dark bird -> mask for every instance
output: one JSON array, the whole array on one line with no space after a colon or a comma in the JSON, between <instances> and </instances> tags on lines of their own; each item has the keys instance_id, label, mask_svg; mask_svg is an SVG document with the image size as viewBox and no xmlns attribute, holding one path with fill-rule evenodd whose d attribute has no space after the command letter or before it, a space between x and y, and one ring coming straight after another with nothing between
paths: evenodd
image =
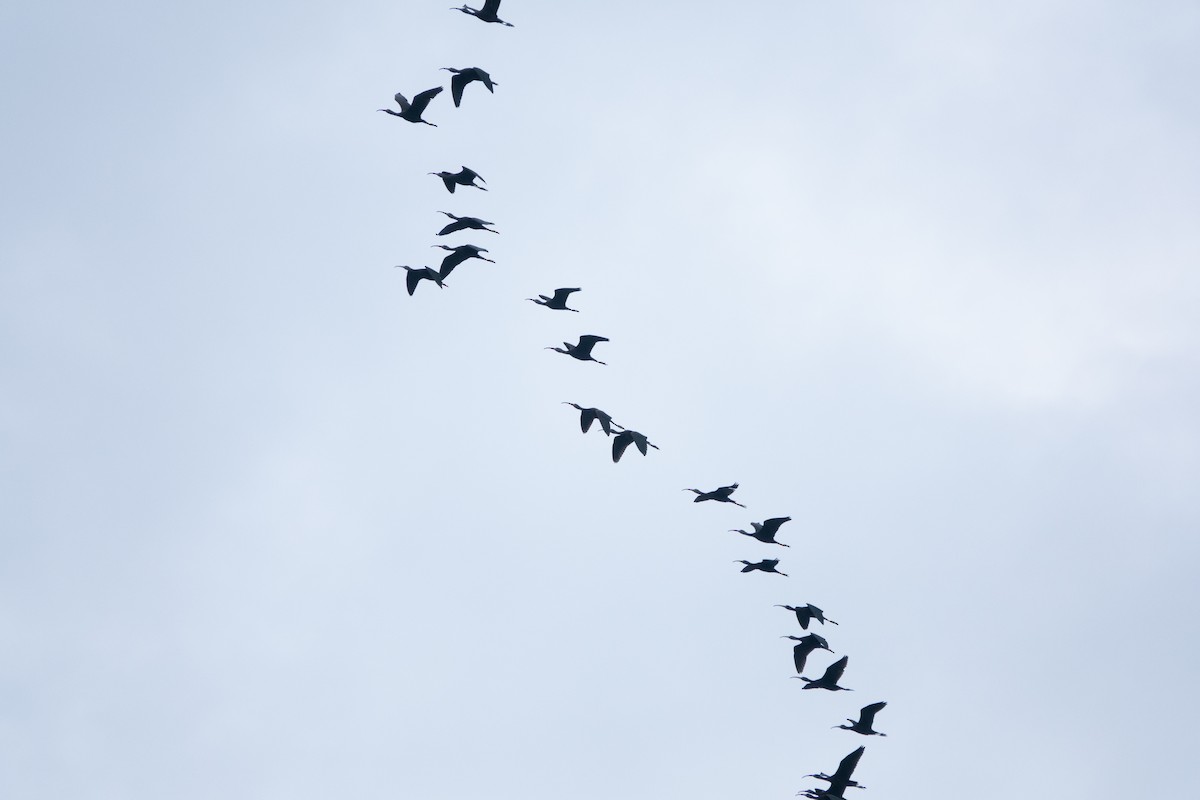
<instances>
[{"instance_id":1,"label":"dark bird","mask_svg":"<svg viewBox=\"0 0 1200 800\"><path fill-rule=\"evenodd\" d=\"M448 191L453 194L456 190L456 186L466 186L488 191L485 187L478 185L473 181L478 180L486 182L479 174L464 165L459 172L453 173L446 171L432 172L427 174L439 176Z\"/></svg>"},{"instance_id":2,"label":"dark bird","mask_svg":"<svg viewBox=\"0 0 1200 800\"><path fill-rule=\"evenodd\" d=\"M808 655L819 649L833 652L824 638L814 633L799 637L788 635L780 638L787 638L799 642L793 648L795 670L798 675L802 675Z\"/></svg>"},{"instance_id":3,"label":"dark bird","mask_svg":"<svg viewBox=\"0 0 1200 800\"><path fill-rule=\"evenodd\" d=\"M834 625L839 625L836 621L825 618L823 610L811 604L796 607L788 605L782 605L776 604L776 607L781 607L794 612L800 625L803 630L808 630L809 624L812 619L815 619L823 624L827 622Z\"/></svg>"},{"instance_id":4,"label":"dark bird","mask_svg":"<svg viewBox=\"0 0 1200 800\"><path fill-rule=\"evenodd\" d=\"M496 223L473 217L465 216L460 217L448 212L441 211L441 213L454 220L437 233L437 236L444 236L456 232L469 229L474 230L480 230L498 234L499 232L487 227Z\"/></svg>"},{"instance_id":5,"label":"dark bird","mask_svg":"<svg viewBox=\"0 0 1200 800\"><path fill-rule=\"evenodd\" d=\"M578 360L585 361L594 361L600 364L607 363L595 359L590 353L597 342L606 342L610 340L602 336L590 335L581 335L578 344L574 345L563 341L565 348L549 347L543 348L568 355Z\"/></svg>"},{"instance_id":6,"label":"dark bird","mask_svg":"<svg viewBox=\"0 0 1200 800\"><path fill-rule=\"evenodd\" d=\"M472 15L485 22L492 23L498 23L506 26L513 27L513 25L500 19L497 15L501 0L485 0L484 6L480 9L476 9L466 6L452 8L467 14Z\"/></svg>"},{"instance_id":7,"label":"dark bird","mask_svg":"<svg viewBox=\"0 0 1200 800\"><path fill-rule=\"evenodd\" d=\"M826 790L815 788L798 792L796 796L802 796L816 800L846 800L842 795L834 794Z\"/></svg>"},{"instance_id":8,"label":"dark bird","mask_svg":"<svg viewBox=\"0 0 1200 800\"><path fill-rule=\"evenodd\" d=\"M540 294L537 297L541 299L529 298L525 299L555 310L563 310L577 312L579 310L569 308L565 305L570 294L581 290L578 288L559 288L554 291L553 297Z\"/></svg>"},{"instance_id":9,"label":"dark bird","mask_svg":"<svg viewBox=\"0 0 1200 800\"><path fill-rule=\"evenodd\" d=\"M648 440L644 434L633 430L624 429L613 438L612 456L614 464L619 462L626 449L633 443L643 456L647 455L648 448L661 449Z\"/></svg>"},{"instance_id":10,"label":"dark bird","mask_svg":"<svg viewBox=\"0 0 1200 800\"><path fill-rule=\"evenodd\" d=\"M429 280L434 282L440 287L444 287L443 279L445 277L437 271L429 267L416 268L409 266L397 265L398 268L404 268L407 272L406 280L408 295L413 296L418 285L423 280Z\"/></svg>"},{"instance_id":11,"label":"dark bird","mask_svg":"<svg viewBox=\"0 0 1200 800\"><path fill-rule=\"evenodd\" d=\"M468 244L455 247L444 245L434 245L433 247L449 251L449 255L444 257L440 268L440 273L443 279L447 277L459 265L469 259L475 258L492 263L497 263L479 254L489 251L477 246Z\"/></svg>"},{"instance_id":12,"label":"dark bird","mask_svg":"<svg viewBox=\"0 0 1200 800\"><path fill-rule=\"evenodd\" d=\"M580 421L581 429L583 433L587 433L594 422L598 421L602 430L606 435L611 436L613 431L613 427L621 428L622 426L614 424L612 416L597 408L586 408L572 402L565 401L562 403L572 406L581 412Z\"/></svg>"},{"instance_id":13,"label":"dark bird","mask_svg":"<svg viewBox=\"0 0 1200 800\"><path fill-rule=\"evenodd\" d=\"M841 725L833 727L852 731L864 735L871 735L886 736L886 734L873 730L873 722L876 714L886 706L887 702L878 702L863 707L860 711L860 716L858 720L847 718L850 725Z\"/></svg>"},{"instance_id":14,"label":"dark bird","mask_svg":"<svg viewBox=\"0 0 1200 800\"><path fill-rule=\"evenodd\" d=\"M414 123L421 123L437 127L436 125L425 120L421 117L431 100L444 90L441 86L416 94L411 103L399 92L394 95L395 102L402 108L400 112L384 108L378 110Z\"/></svg>"},{"instance_id":15,"label":"dark bird","mask_svg":"<svg viewBox=\"0 0 1200 800\"><path fill-rule=\"evenodd\" d=\"M713 501L731 503L745 509L744 505L731 499L732 493L738 488L739 484L735 483L727 486L723 486L711 491L706 492L696 489L684 489L684 491L691 491L698 496L692 501L696 503L712 500Z\"/></svg>"},{"instance_id":16,"label":"dark bird","mask_svg":"<svg viewBox=\"0 0 1200 800\"><path fill-rule=\"evenodd\" d=\"M737 532L743 535L749 536L763 543L776 544L790 548L790 545L778 542L774 538L781 525L791 520L789 517L767 519L763 523L751 522L753 532L749 532L739 529L731 529L730 532Z\"/></svg>"},{"instance_id":17,"label":"dark bird","mask_svg":"<svg viewBox=\"0 0 1200 800\"><path fill-rule=\"evenodd\" d=\"M745 560L734 561L745 565L740 572L747 573L756 570L766 572L770 572L786 576L786 573L779 572L776 568L779 562L779 559L765 559L761 561L753 563Z\"/></svg>"},{"instance_id":18,"label":"dark bird","mask_svg":"<svg viewBox=\"0 0 1200 800\"><path fill-rule=\"evenodd\" d=\"M836 771L832 776L822 773L812 774L804 777L813 777L830 783L828 790L812 790L818 797L827 798L831 796L842 796L846 788L851 787L866 788L852 779L853 773L866 747L860 747L842 759Z\"/></svg>"},{"instance_id":19,"label":"dark bird","mask_svg":"<svg viewBox=\"0 0 1200 800\"><path fill-rule=\"evenodd\" d=\"M454 74L450 84L455 108L460 106L464 89L469 83L477 81L483 83L490 93L494 93L494 87L499 84L494 82L486 71L478 67L460 68L441 68Z\"/></svg>"},{"instance_id":20,"label":"dark bird","mask_svg":"<svg viewBox=\"0 0 1200 800\"><path fill-rule=\"evenodd\" d=\"M845 670L848 662L848 656L844 656L829 666L821 677L814 680L804 677L799 678L807 683L803 689L824 689L832 691L854 691L837 685Z\"/></svg>"}]
</instances>

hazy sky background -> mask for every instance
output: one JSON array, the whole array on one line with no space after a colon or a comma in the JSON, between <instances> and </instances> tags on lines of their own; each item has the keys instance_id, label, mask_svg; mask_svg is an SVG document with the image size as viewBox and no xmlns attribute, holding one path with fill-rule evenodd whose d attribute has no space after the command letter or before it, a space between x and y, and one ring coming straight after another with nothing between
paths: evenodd
<instances>
[{"instance_id":1,"label":"hazy sky background","mask_svg":"<svg viewBox=\"0 0 1200 800\"><path fill-rule=\"evenodd\" d=\"M1196 746L1200 439L1200 2L1008 2L503 2L512 29L481 24L437 2L245 3L51 2L0 6L0 503L0 796L17 800L173 800L788 798L865 742L858 774L868 800L1200 796ZM794 617L771 604L811 602L842 624L822 631L849 662L844 693L806 692L789 675ZM395 264L436 265L440 209L494 220L502 235L455 236L490 248L498 264L470 263L409 299ZM392 98L449 82L439 67L479 65L500 82L494 97L471 85L460 110L439 96L418 127L376 112ZM601 407L663 447L613 466L600 433L581 436L567 400ZM491 191L449 194L427 172L466 164L486 176ZM584 332L605 335L598 367L542 350ZM725 531L780 514L793 516L774 549ZM693 503L680 489L735 482L748 509ZM828 729L879 699L881 740ZM575 285L577 314L549 312L522 299ZM733 560L770 557L793 577L738 573Z\"/></svg>"}]
</instances>

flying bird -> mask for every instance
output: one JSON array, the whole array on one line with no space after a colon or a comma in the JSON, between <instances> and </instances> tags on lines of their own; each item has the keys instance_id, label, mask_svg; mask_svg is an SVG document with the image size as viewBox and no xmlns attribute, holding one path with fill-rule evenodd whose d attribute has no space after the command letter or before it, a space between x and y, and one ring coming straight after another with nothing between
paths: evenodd
<instances>
[{"instance_id":1,"label":"flying bird","mask_svg":"<svg viewBox=\"0 0 1200 800\"><path fill-rule=\"evenodd\" d=\"M377 109L379 110L413 123L421 123L437 127L436 125L421 118L431 100L444 90L440 86L422 92L416 95L410 103L402 93L395 93L394 100L401 107L399 112L386 108Z\"/></svg>"},{"instance_id":2,"label":"flying bird","mask_svg":"<svg viewBox=\"0 0 1200 800\"><path fill-rule=\"evenodd\" d=\"M781 605L777 604L775 607L781 607L794 612L800 625L803 630L808 630L811 619L815 619L824 625L827 622L834 625L840 624L825 617L823 610L811 604L800 606Z\"/></svg>"},{"instance_id":3,"label":"flying bird","mask_svg":"<svg viewBox=\"0 0 1200 800\"><path fill-rule=\"evenodd\" d=\"M736 532L754 538L763 543L776 544L790 548L790 545L779 542L774 538L782 524L791 521L790 517L768 519L761 523L752 522L753 533L738 529L730 529L730 532Z\"/></svg>"},{"instance_id":4,"label":"flying bird","mask_svg":"<svg viewBox=\"0 0 1200 800\"><path fill-rule=\"evenodd\" d=\"M612 435L613 427L622 428L614 423L611 415L597 408L586 408L572 402L563 401L563 403L572 406L581 412L580 419L581 431L586 434L594 422L599 422L602 431L608 436Z\"/></svg>"},{"instance_id":5,"label":"flying bird","mask_svg":"<svg viewBox=\"0 0 1200 800\"><path fill-rule=\"evenodd\" d=\"M712 500L713 501L731 503L745 509L744 505L731 499L732 493L738 488L739 484L735 483L727 486L723 486L711 491L705 492L692 488L683 490L693 492L698 496L692 501L696 503Z\"/></svg>"},{"instance_id":6,"label":"flying bird","mask_svg":"<svg viewBox=\"0 0 1200 800\"><path fill-rule=\"evenodd\" d=\"M858 720L846 718L850 725L840 725L832 727L852 731L864 735L871 735L886 736L886 734L873 730L873 722L876 714L886 706L887 702L878 702L863 707L860 711L860 716Z\"/></svg>"},{"instance_id":7,"label":"flying bird","mask_svg":"<svg viewBox=\"0 0 1200 800\"><path fill-rule=\"evenodd\" d=\"M475 16L476 18L489 23L498 23L506 26L513 27L513 25L500 19L497 15L501 0L485 0L484 6L480 9L475 9L465 5L451 9L458 10L464 13Z\"/></svg>"},{"instance_id":8,"label":"flying bird","mask_svg":"<svg viewBox=\"0 0 1200 800\"><path fill-rule=\"evenodd\" d=\"M440 269L440 273L443 279L447 277L459 265L469 259L475 258L492 263L496 262L479 254L489 250L468 244L455 247L444 245L435 245L431 247L447 250L450 254L444 257Z\"/></svg>"},{"instance_id":9,"label":"flying bird","mask_svg":"<svg viewBox=\"0 0 1200 800\"><path fill-rule=\"evenodd\" d=\"M824 689L832 691L854 691L837 685L843 674L848 663L848 656L844 656L829 666L821 677L815 680L804 677L799 678L807 683L803 689Z\"/></svg>"},{"instance_id":10,"label":"flying bird","mask_svg":"<svg viewBox=\"0 0 1200 800\"><path fill-rule=\"evenodd\" d=\"M786 573L779 572L776 568L779 562L779 559L765 559L761 561L753 563L745 560L736 560L735 563L741 563L745 565L740 572L747 573L756 570L766 572L770 572L786 576Z\"/></svg>"},{"instance_id":11,"label":"flying bird","mask_svg":"<svg viewBox=\"0 0 1200 800\"><path fill-rule=\"evenodd\" d=\"M607 363L594 358L590 353L597 342L606 342L610 340L602 336L590 335L581 335L578 344L573 345L568 342L562 342L566 348L550 347L543 348L568 355L578 360L585 361L594 361L600 364Z\"/></svg>"},{"instance_id":12,"label":"flying bird","mask_svg":"<svg viewBox=\"0 0 1200 800\"><path fill-rule=\"evenodd\" d=\"M814 633L799 637L788 635L779 638L786 638L799 642L793 647L794 663L797 674L801 675L805 667L807 657L813 652L819 649L833 652L824 638Z\"/></svg>"},{"instance_id":13,"label":"flying bird","mask_svg":"<svg viewBox=\"0 0 1200 800\"><path fill-rule=\"evenodd\" d=\"M423 280L429 280L444 288L444 276L437 271L429 267L416 268L409 266L397 265L398 268L404 268L407 272L406 280L408 295L413 296L419 283Z\"/></svg>"},{"instance_id":14,"label":"flying bird","mask_svg":"<svg viewBox=\"0 0 1200 800\"><path fill-rule=\"evenodd\" d=\"M643 456L647 455L648 448L661 449L648 440L644 434L633 430L625 429L619 433L613 438L612 457L614 463L618 463L629 445L634 444Z\"/></svg>"},{"instance_id":15,"label":"flying bird","mask_svg":"<svg viewBox=\"0 0 1200 800\"><path fill-rule=\"evenodd\" d=\"M860 747L842 759L835 773L831 776L823 773L811 774L804 777L812 777L829 782L831 786L826 790L812 790L817 797L842 796L846 788L851 787L866 788L852 779L853 773L866 747Z\"/></svg>"},{"instance_id":16,"label":"flying bird","mask_svg":"<svg viewBox=\"0 0 1200 800\"><path fill-rule=\"evenodd\" d=\"M452 173L448 171L431 172L427 174L439 176L448 191L453 194L456 190L456 186L466 186L488 191L485 187L477 185L474 181L478 180L486 182L478 173L463 165L461 169L458 173Z\"/></svg>"},{"instance_id":17,"label":"flying bird","mask_svg":"<svg viewBox=\"0 0 1200 800\"><path fill-rule=\"evenodd\" d=\"M487 226L496 224L475 217L463 216L457 216L449 212L440 212L454 221L445 226L437 235L444 236L456 232L469 229L474 230L480 230L498 234L499 232L488 227Z\"/></svg>"},{"instance_id":18,"label":"flying bird","mask_svg":"<svg viewBox=\"0 0 1200 800\"><path fill-rule=\"evenodd\" d=\"M499 84L494 82L486 71L478 67L460 68L441 68L442 70L454 73L451 83L452 95L455 107L460 107L464 89L469 83L477 81L483 83L490 93L494 93L494 87Z\"/></svg>"},{"instance_id":19,"label":"flying bird","mask_svg":"<svg viewBox=\"0 0 1200 800\"><path fill-rule=\"evenodd\" d=\"M579 310L568 308L566 305L569 295L580 290L579 288L560 288L555 290L552 297L540 294L537 297L541 299L529 298L526 299L543 306L556 310L563 310L577 312Z\"/></svg>"}]
</instances>

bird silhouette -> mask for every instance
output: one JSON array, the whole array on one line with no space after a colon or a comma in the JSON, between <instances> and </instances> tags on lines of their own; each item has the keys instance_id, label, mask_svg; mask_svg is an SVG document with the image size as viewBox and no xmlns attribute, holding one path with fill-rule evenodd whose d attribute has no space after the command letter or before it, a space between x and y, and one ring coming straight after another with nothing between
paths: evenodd
<instances>
[{"instance_id":1,"label":"bird silhouette","mask_svg":"<svg viewBox=\"0 0 1200 800\"><path fill-rule=\"evenodd\" d=\"M435 245L431 247L447 250L450 254L444 257L439 271L443 279L447 277L459 265L469 259L475 258L492 263L496 262L479 254L489 252L488 250L477 246L468 244L455 247L444 245Z\"/></svg>"},{"instance_id":2,"label":"bird silhouette","mask_svg":"<svg viewBox=\"0 0 1200 800\"><path fill-rule=\"evenodd\" d=\"M753 533L738 529L730 529L730 532L737 532L743 535L751 537L763 543L776 544L787 547L791 546L775 540L775 536L782 524L791 521L790 517L766 519L763 523L752 522Z\"/></svg>"},{"instance_id":3,"label":"bird silhouette","mask_svg":"<svg viewBox=\"0 0 1200 800\"><path fill-rule=\"evenodd\" d=\"M631 444L635 445L643 456L647 455L648 448L661 449L656 445L652 444L645 435L637 431L624 429L613 438L612 453L613 462L618 463L624 453Z\"/></svg>"},{"instance_id":4,"label":"bird silhouette","mask_svg":"<svg viewBox=\"0 0 1200 800\"><path fill-rule=\"evenodd\" d=\"M866 788L851 778L866 747L861 747L844 757L833 775L822 773L811 774L804 777L812 777L829 782L831 786L826 790L808 790L816 793L807 796L825 798L842 796L846 788L851 787Z\"/></svg>"},{"instance_id":5,"label":"bird silhouette","mask_svg":"<svg viewBox=\"0 0 1200 800\"><path fill-rule=\"evenodd\" d=\"M439 212L454 220L445 226L437 235L444 236L456 232L469 229L474 230L481 230L498 234L499 232L487 227L496 223L483 220L479 218L466 216L457 216L449 212L443 211Z\"/></svg>"},{"instance_id":6,"label":"bird silhouette","mask_svg":"<svg viewBox=\"0 0 1200 800\"><path fill-rule=\"evenodd\" d=\"M423 280L429 280L434 282L440 287L444 288L444 276L437 271L429 267L416 268L409 266L401 265L397 265L398 268L404 268L407 272L406 280L408 295L413 296L418 285Z\"/></svg>"},{"instance_id":7,"label":"bird silhouette","mask_svg":"<svg viewBox=\"0 0 1200 800\"><path fill-rule=\"evenodd\" d=\"M453 194L456 190L456 186L467 186L487 191L485 187L477 185L474 181L478 180L486 182L478 173L463 165L459 172L453 173L447 171L431 172L427 174L439 176L448 191Z\"/></svg>"},{"instance_id":8,"label":"bird silhouette","mask_svg":"<svg viewBox=\"0 0 1200 800\"><path fill-rule=\"evenodd\" d=\"M802 674L808 657L811 653L819 649L833 652L824 638L812 632L802 637L797 637L789 635L781 637L799 642L793 648L794 665L798 675Z\"/></svg>"},{"instance_id":9,"label":"bird silhouette","mask_svg":"<svg viewBox=\"0 0 1200 800\"><path fill-rule=\"evenodd\" d=\"M464 13L475 16L476 18L489 23L498 23L506 26L515 27L511 24L500 19L497 15L501 0L485 0L484 6L480 9L475 9L465 5L461 7L455 7L451 10L458 10Z\"/></svg>"},{"instance_id":10,"label":"bird silhouette","mask_svg":"<svg viewBox=\"0 0 1200 800\"><path fill-rule=\"evenodd\" d=\"M578 344L573 345L568 342L562 342L565 348L549 347L543 348L568 355L578 360L585 361L594 361L600 364L607 363L594 358L590 353L597 342L606 342L610 340L602 336L590 335L581 335Z\"/></svg>"},{"instance_id":11,"label":"bird silhouette","mask_svg":"<svg viewBox=\"0 0 1200 800\"><path fill-rule=\"evenodd\" d=\"M563 310L577 312L579 310L569 308L565 305L570 294L581 290L578 288L559 288L554 291L553 297L539 294L538 299L532 298L525 298L535 303L556 310Z\"/></svg>"},{"instance_id":12,"label":"bird silhouette","mask_svg":"<svg viewBox=\"0 0 1200 800\"><path fill-rule=\"evenodd\" d=\"M494 87L499 84L494 82L486 71L477 67L467 68L441 68L442 70L454 73L451 83L452 96L455 107L460 107L464 89L469 83L477 81L483 83L490 93L494 93Z\"/></svg>"},{"instance_id":13,"label":"bird silhouette","mask_svg":"<svg viewBox=\"0 0 1200 800\"><path fill-rule=\"evenodd\" d=\"M410 103L402 93L396 93L393 98L402 110L398 112L387 108L382 108L378 110L400 118L413 123L421 123L436 127L436 125L421 118L431 100L444 90L440 86L422 92L416 95Z\"/></svg>"},{"instance_id":14,"label":"bird silhouette","mask_svg":"<svg viewBox=\"0 0 1200 800\"><path fill-rule=\"evenodd\" d=\"M779 562L779 559L765 559L761 561L753 563L745 560L736 560L735 563L741 563L745 565L740 572L745 573L757 570L765 572L769 572L786 576L786 573L779 572L776 568Z\"/></svg>"},{"instance_id":15,"label":"bird silhouette","mask_svg":"<svg viewBox=\"0 0 1200 800\"><path fill-rule=\"evenodd\" d=\"M850 725L840 725L832 727L852 731L864 735L871 735L886 736L886 734L873 730L873 724L876 714L886 706L887 702L877 702L863 707L860 711L860 716L858 720L846 718Z\"/></svg>"},{"instance_id":16,"label":"bird silhouette","mask_svg":"<svg viewBox=\"0 0 1200 800\"><path fill-rule=\"evenodd\" d=\"M587 433L594 422L599 422L601 429L606 435L611 436L613 431L613 427L621 428L623 427L614 423L611 415L597 408L586 408L572 402L563 401L563 403L571 406L580 411L580 425L583 433Z\"/></svg>"},{"instance_id":17,"label":"bird silhouette","mask_svg":"<svg viewBox=\"0 0 1200 800\"><path fill-rule=\"evenodd\" d=\"M848 663L848 656L844 656L829 666L821 677L815 680L804 677L799 678L807 683L803 689L825 689L831 691L854 691L837 685L843 674Z\"/></svg>"},{"instance_id":18,"label":"bird silhouette","mask_svg":"<svg viewBox=\"0 0 1200 800\"><path fill-rule=\"evenodd\" d=\"M692 501L696 503L706 501L714 501L731 503L745 509L744 505L731 499L731 494L738 488L739 484L735 483L727 486L723 486L711 491L706 492L692 488L682 490L684 491L691 491L698 496Z\"/></svg>"},{"instance_id":19,"label":"bird silhouette","mask_svg":"<svg viewBox=\"0 0 1200 800\"><path fill-rule=\"evenodd\" d=\"M840 624L825 617L823 610L811 604L800 606L781 605L777 604L775 607L781 607L794 612L800 625L803 630L808 630L811 619L815 619L823 624L827 622L834 625Z\"/></svg>"}]
</instances>

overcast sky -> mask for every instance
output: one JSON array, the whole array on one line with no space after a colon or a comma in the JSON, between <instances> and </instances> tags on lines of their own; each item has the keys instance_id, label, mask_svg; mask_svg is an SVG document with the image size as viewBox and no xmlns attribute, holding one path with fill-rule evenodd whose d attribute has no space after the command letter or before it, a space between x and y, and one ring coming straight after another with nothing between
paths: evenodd
<instances>
[{"instance_id":1,"label":"overcast sky","mask_svg":"<svg viewBox=\"0 0 1200 800\"><path fill-rule=\"evenodd\" d=\"M0 6L0 796L17 800L368 800L788 798L862 743L860 800L1200 797L1196 742L1200 525L1200 2L750 0L742 2L504 0L501 15L517 27L485 25L436 2L46 2ZM802 691L790 664L795 618L772 604L813 602L842 624L821 631L849 662L842 693ZM489 247L497 265L472 262L408 298L399 264L437 266L441 210L491 219L502 234L446 237ZM445 67L483 66L499 84L494 95L472 85L458 110L445 92L417 126L376 112L393 96L448 84ZM614 465L599 431L583 436L565 400L600 407L662 447ZM484 175L490 191L448 194L428 172L467 165ZM586 333L608 336L590 365L541 349ZM726 532L772 516L792 516L775 548ZM737 482L746 509L692 501L681 489ZM829 729L879 699L881 740ZM560 286L582 287L571 315L524 301ZM739 573L734 560L779 557L790 577Z\"/></svg>"}]
</instances>

